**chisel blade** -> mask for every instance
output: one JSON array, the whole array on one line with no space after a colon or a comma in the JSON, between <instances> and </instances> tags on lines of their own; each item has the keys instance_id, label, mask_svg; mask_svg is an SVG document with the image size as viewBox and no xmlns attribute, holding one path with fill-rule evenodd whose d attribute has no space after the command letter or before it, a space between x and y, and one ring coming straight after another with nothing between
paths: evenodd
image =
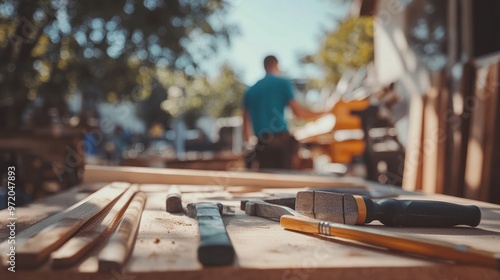
<instances>
[{"instance_id":1,"label":"chisel blade","mask_svg":"<svg viewBox=\"0 0 500 280\"><path fill-rule=\"evenodd\" d=\"M356 224L358 217L358 209L356 201L352 195L346 194L327 193L319 191L304 191L297 193L295 209L299 213L308 217L324 220L332 222L352 225Z\"/></svg>"}]
</instances>

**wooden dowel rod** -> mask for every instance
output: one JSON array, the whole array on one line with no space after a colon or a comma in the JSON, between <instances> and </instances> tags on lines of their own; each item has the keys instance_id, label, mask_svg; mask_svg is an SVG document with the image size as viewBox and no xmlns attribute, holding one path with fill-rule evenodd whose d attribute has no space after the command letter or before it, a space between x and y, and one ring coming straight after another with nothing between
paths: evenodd
<instances>
[{"instance_id":1,"label":"wooden dowel rod","mask_svg":"<svg viewBox=\"0 0 500 280\"><path fill-rule=\"evenodd\" d=\"M99 253L98 260L99 271L103 271L107 272L115 270L119 272L132 251L140 221L146 198L145 194L139 191L135 196L122 217L118 226L103 250Z\"/></svg>"},{"instance_id":2,"label":"wooden dowel rod","mask_svg":"<svg viewBox=\"0 0 500 280\"><path fill-rule=\"evenodd\" d=\"M500 253L496 253L478 250L467 246L453 244L431 240L413 238L384 231L371 229L367 227L353 226L335 223L327 222L309 218L284 215L280 220L280 225L286 229L302 232L316 234L345 238L388 249L446 260L454 261L459 263L477 265L496 269L500 270Z\"/></svg>"}]
</instances>

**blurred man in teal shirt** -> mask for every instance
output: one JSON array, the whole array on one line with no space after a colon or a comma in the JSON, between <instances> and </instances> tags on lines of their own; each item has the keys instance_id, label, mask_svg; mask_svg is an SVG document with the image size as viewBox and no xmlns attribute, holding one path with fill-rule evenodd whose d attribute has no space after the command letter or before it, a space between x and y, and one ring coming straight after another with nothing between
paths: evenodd
<instances>
[{"instance_id":1,"label":"blurred man in teal shirt","mask_svg":"<svg viewBox=\"0 0 500 280\"><path fill-rule=\"evenodd\" d=\"M300 106L294 99L294 87L291 81L280 76L279 62L275 56L269 55L264 60L264 68L267 74L254 85L247 89L244 95L243 104L244 108L243 127L245 141L249 141L252 135L256 136L258 140L254 150L250 156L257 164L258 168L263 169L292 169L295 155L298 149L298 143L289 132L287 123L284 116L285 107L289 106L297 117L305 119L310 119L318 117L328 112L312 112Z\"/></svg>"}]
</instances>

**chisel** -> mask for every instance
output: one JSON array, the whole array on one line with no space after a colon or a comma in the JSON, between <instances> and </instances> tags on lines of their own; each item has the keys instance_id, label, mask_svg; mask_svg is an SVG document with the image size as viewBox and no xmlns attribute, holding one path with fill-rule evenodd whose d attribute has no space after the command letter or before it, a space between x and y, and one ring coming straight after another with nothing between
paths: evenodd
<instances>
[{"instance_id":1,"label":"chisel","mask_svg":"<svg viewBox=\"0 0 500 280\"><path fill-rule=\"evenodd\" d=\"M461 205L438 201L416 200L400 200L389 198L381 200L376 202L365 196L317 191L306 191L297 193L295 209L298 213L308 217L332 222L353 225L358 224L365 224L377 220L388 226L405 227L451 227L459 225L467 225L473 227L477 226L480 222L481 218L481 212L478 206L472 205Z\"/></svg>"}]
</instances>

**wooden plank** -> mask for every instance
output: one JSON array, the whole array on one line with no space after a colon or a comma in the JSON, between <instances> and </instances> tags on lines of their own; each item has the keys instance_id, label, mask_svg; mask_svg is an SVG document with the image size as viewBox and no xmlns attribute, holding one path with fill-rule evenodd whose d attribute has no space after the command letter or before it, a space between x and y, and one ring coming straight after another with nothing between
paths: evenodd
<instances>
[{"instance_id":1,"label":"wooden plank","mask_svg":"<svg viewBox=\"0 0 500 280\"><path fill-rule=\"evenodd\" d=\"M479 68L477 71L477 78L475 82L475 89L473 97L469 103L469 106L474 106L470 116L471 120L471 126L467 146L467 153L465 165L464 184L464 196L473 199L479 199L483 181L484 170L487 168L483 165L486 157L484 144L486 128L485 122L488 106L482 98L478 98L478 95L483 95L485 92L485 88L487 69L483 68Z\"/></svg>"},{"instance_id":2,"label":"wooden plank","mask_svg":"<svg viewBox=\"0 0 500 280\"><path fill-rule=\"evenodd\" d=\"M408 143L406 149L405 155L404 172L402 184L402 189L409 191L422 190L422 145L422 141L424 122L424 97L419 95L411 98L409 121Z\"/></svg>"},{"instance_id":3,"label":"wooden plank","mask_svg":"<svg viewBox=\"0 0 500 280\"><path fill-rule=\"evenodd\" d=\"M10 244L8 239L4 240L0 245L0 252L7 252L12 245L18 248L25 244L27 240L43 230L47 227L57 222L63 218L66 212L75 209L99 193L89 195L80 191L89 185L82 185L82 188L77 189L73 188L66 192L58 194L22 207L16 208L16 227L15 244ZM10 234L5 230L8 223L4 223L7 219L0 221L2 236ZM6 264L6 257L2 254L0 257L0 267ZM105 186L104 184L92 184L92 187L99 189Z\"/></svg>"},{"instance_id":4,"label":"wooden plank","mask_svg":"<svg viewBox=\"0 0 500 280\"><path fill-rule=\"evenodd\" d=\"M26 241L24 245L17 249L16 256L20 267L34 267L39 265L46 260L50 253L59 247L75 233L79 230L81 226L103 210L111 203L120 197L129 186L127 183L114 183L105 187L97 192L83 203L77 207L67 210L59 221L44 229L33 237Z\"/></svg>"},{"instance_id":5,"label":"wooden plank","mask_svg":"<svg viewBox=\"0 0 500 280\"><path fill-rule=\"evenodd\" d=\"M134 197L120 221L118 227L104 249L99 253L99 271L114 271L112 270L121 271L122 267L128 258L131 252L136 239L137 231L146 199L146 195L140 191Z\"/></svg>"},{"instance_id":6,"label":"wooden plank","mask_svg":"<svg viewBox=\"0 0 500 280\"><path fill-rule=\"evenodd\" d=\"M451 131L447 113L450 105L450 95L447 86L447 78L445 71L441 71L439 78L438 87L439 87L437 108L438 118L437 141L437 161L436 192L438 193L445 194L447 190L446 187L449 181L447 175L449 171L448 167L448 143L452 142L449 138Z\"/></svg>"},{"instance_id":7,"label":"wooden plank","mask_svg":"<svg viewBox=\"0 0 500 280\"><path fill-rule=\"evenodd\" d=\"M461 39L464 39L459 34L464 32L460 28L455 28L460 25L459 11L460 5L459 0L449 0L447 6L447 32L448 36L447 43L447 57L448 61L446 69L447 77L447 83L446 87L448 91L448 96L447 109L445 113L447 130L446 149L445 180L445 193L449 195L460 196L462 195L458 185L456 183L459 176L456 172L457 169L456 160L459 155L455 154L459 145L461 136L459 128L460 123L458 123L459 117L459 111L461 111L455 103L456 99L461 96L460 82L462 75L461 71L457 71L461 66L461 51L465 51L461 48L462 44Z\"/></svg>"},{"instance_id":8,"label":"wooden plank","mask_svg":"<svg viewBox=\"0 0 500 280\"><path fill-rule=\"evenodd\" d=\"M493 202L492 190L497 187L497 181L492 179L491 175L497 171L498 166L494 167L495 158L498 154L495 155L495 147L499 142L497 137L495 140L496 129L500 120L497 116L500 109L498 106L500 99L499 93L500 87L500 81L499 77L500 71L500 62L497 62L490 67L485 88L485 95L484 97L488 99L487 104L487 114L485 120L485 131L484 142L485 158L483 164L483 185L479 199L480 200Z\"/></svg>"},{"instance_id":9,"label":"wooden plank","mask_svg":"<svg viewBox=\"0 0 500 280\"><path fill-rule=\"evenodd\" d=\"M453 180L451 177L453 174L453 161L455 157L454 153L455 145L455 141L456 117L454 113L453 95L454 89L452 85L453 81L450 77L448 80L448 87L444 86L444 91L446 91L446 99L442 100L443 130L446 133L443 142L441 157L442 173L443 194L452 195L456 195L457 190L455 185L453 185Z\"/></svg>"},{"instance_id":10,"label":"wooden plank","mask_svg":"<svg viewBox=\"0 0 500 280\"><path fill-rule=\"evenodd\" d=\"M165 199L167 195L167 190L164 186L162 191L159 187L157 193L148 193L146 204L141 219L136 243L132 254L124 270L130 274L143 273L149 273L152 271L156 271L164 275L177 271L181 271L184 273L191 271L203 271L201 265L197 259L197 246L199 242L199 237L198 228L194 219L182 214L171 214L166 211ZM193 202L197 202L196 198L202 195L202 200L209 199L214 196L219 197L224 197L225 192L213 193L205 193L201 192L197 193L188 193L182 192L182 199L184 203Z\"/></svg>"},{"instance_id":11,"label":"wooden plank","mask_svg":"<svg viewBox=\"0 0 500 280\"><path fill-rule=\"evenodd\" d=\"M478 69L476 85L476 90L473 101L474 111L472 112L471 129L468 143L464 187L465 185L465 197L479 200L488 201L490 192L491 180L491 172L495 172L491 168L493 161L495 124L498 120L495 119L498 101L498 63L490 67Z\"/></svg>"},{"instance_id":12,"label":"wooden plank","mask_svg":"<svg viewBox=\"0 0 500 280\"><path fill-rule=\"evenodd\" d=\"M363 181L357 178L337 178L329 176L288 174L280 174L249 172L223 171L216 171L198 170L145 168L141 167L122 167L94 166L88 165L85 167L84 182L106 182L120 180L132 183L159 184L209 185L230 186L271 187L277 188L282 187L290 188L293 187L309 187L313 186L336 187L364 187Z\"/></svg>"},{"instance_id":13,"label":"wooden plank","mask_svg":"<svg viewBox=\"0 0 500 280\"><path fill-rule=\"evenodd\" d=\"M489 167L491 170L489 176L490 177L489 182L490 185L489 190L489 202L500 204L500 185L496 183L500 181L500 172L497 171L500 170L500 145L496 144L493 144L491 153L492 161ZM494 83L492 84L496 97L496 102L493 102L492 105L494 109L494 112L491 117L490 121L494 121L492 140L493 143L500 143L500 61L496 66L496 71Z\"/></svg>"},{"instance_id":14,"label":"wooden plank","mask_svg":"<svg viewBox=\"0 0 500 280\"><path fill-rule=\"evenodd\" d=\"M424 109L424 117L423 134L421 146L422 156L422 191L429 193L445 193L445 184L447 144L449 130L446 115L448 104L448 92L445 88L445 72L442 71L434 75L431 88L426 94Z\"/></svg>"},{"instance_id":15,"label":"wooden plank","mask_svg":"<svg viewBox=\"0 0 500 280\"><path fill-rule=\"evenodd\" d=\"M427 193L434 193L438 192L437 185L437 179L438 175L437 171L438 167L438 131L439 127L438 110L439 82L437 81L440 77L433 77L432 86L426 94L426 98L424 108L424 126L422 146L423 165L422 186L422 190Z\"/></svg>"},{"instance_id":16,"label":"wooden plank","mask_svg":"<svg viewBox=\"0 0 500 280\"><path fill-rule=\"evenodd\" d=\"M95 246L96 243L107 238L116 228L131 199L138 190L138 185L133 185L126 191L112 207L109 212L104 211L85 224L80 231L60 248L51 254L52 264L53 266L58 267L71 265L80 259Z\"/></svg>"},{"instance_id":17,"label":"wooden plank","mask_svg":"<svg viewBox=\"0 0 500 280\"><path fill-rule=\"evenodd\" d=\"M465 192L464 181L464 177L466 166L466 160L468 145L468 139L470 134L471 124L472 107L470 103L474 96L476 76L476 66L471 62L463 64L462 77L455 83L458 83L458 87L457 91L453 93L454 107L454 113L459 124L453 129L453 137L452 158L450 161L451 168L449 185L453 189L448 193L458 196L464 196Z\"/></svg>"},{"instance_id":18,"label":"wooden plank","mask_svg":"<svg viewBox=\"0 0 500 280\"><path fill-rule=\"evenodd\" d=\"M47 227L61 220L64 216L64 211L59 211L53 215L47 214L53 212L52 207L48 207L43 204L43 201L33 205L29 205L27 209L21 208L16 209L16 228L15 243L16 247L20 247L29 239ZM7 252L12 244L9 244L7 239L0 244L0 252ZM68 208L69 209L73 209L84 203L89 197L81 200ZM33 220L20 222L19 219L23 217L33 217ZM4 255L2 253L0 262L1 266L5 265L6 260ZM56 203L52 198L47 201L52 205ZM2 224L2 230L7 228L8 223ZM30 225L21 231L18 230L23 227L24 224ZM55 198L61 199L62 195L60 194ZM6 232L2 235L8 236L9 232ZM10 215L5 217L11 218ZM67 200L71 200L68 197Z\"/></svg>"}]
</instances>

